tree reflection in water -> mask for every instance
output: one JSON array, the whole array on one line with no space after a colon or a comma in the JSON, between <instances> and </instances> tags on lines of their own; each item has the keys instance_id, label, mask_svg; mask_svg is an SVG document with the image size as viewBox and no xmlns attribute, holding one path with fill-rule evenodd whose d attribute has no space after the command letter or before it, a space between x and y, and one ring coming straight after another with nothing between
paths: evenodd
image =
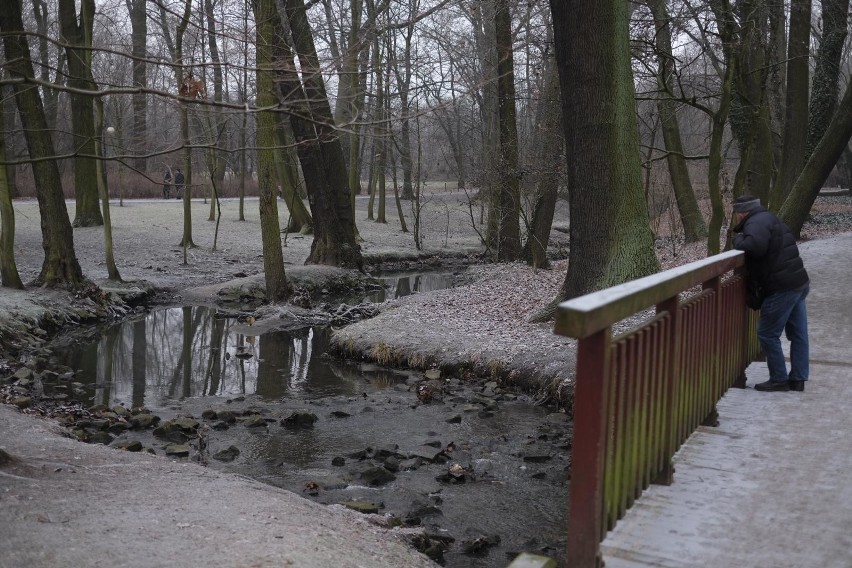
<instances>
[{"instance_id":1,"label":"tree reflection in water","mask_svg":"<svg viewBox=\"0 0 852 568\"><path fill-rule=\"evenodd\" d=\"M170 400L192 397L256 394L269 401L287 397L312 398L341 394L354 394L388 387L405 379L405 375L389 370L369 368L365 370L361 365L339 361L325 355L330 331L323 328L305 328L292 331L276 331L257 336L251 334L252 328L233 319L217 317L215 308L190 306L153 311L141 320L126 322L108 328L99 341L57 352L61 362L77 370L77 380L97 386L91 403L113 404L120 402L134 406L160 407Z\"/></svg>"}]
</instances>

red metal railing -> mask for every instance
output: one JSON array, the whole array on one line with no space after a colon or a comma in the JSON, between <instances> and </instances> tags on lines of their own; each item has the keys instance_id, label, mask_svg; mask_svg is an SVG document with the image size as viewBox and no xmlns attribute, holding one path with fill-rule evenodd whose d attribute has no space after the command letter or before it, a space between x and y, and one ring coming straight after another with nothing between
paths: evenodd
<instances>
[{"instance_id":1,"label":"red metal railing","mask_svg":"<svg viewBox=\"0 0 852 568\"><path fill-rule=\"evenodd\" d=\"M672 476L671 458L688 436L703 422L716 423L715 404L730 386L744 386L744 370L760 353L756 339L756 313L745 308L744 253L731 251L560 304L554 333L579 339L574 400L574 438L572 454L567 566L580 568L600 566L599 543L650 483L670 483ZM657 314L637 327L613 338L612 325L655 306ZM688 297L681 293L701 285L701 291Z\"/></svg>"}]
</instances>

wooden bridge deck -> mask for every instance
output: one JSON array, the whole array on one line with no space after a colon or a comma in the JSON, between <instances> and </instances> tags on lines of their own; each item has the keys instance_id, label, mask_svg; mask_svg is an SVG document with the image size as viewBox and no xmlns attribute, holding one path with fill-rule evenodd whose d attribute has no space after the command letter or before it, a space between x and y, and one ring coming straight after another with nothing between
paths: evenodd
<instances>
[{"instance_id":1,"label":"wooden bridge deck","mask_svg":"<svg viewBox=\"0 0 852 568\"><path fill-rule=\"evenodd\" d=\"M846 286L852 275L852 234L830 239L806 243L800 247L813 284L808 303L811 349L811 374L804 393L761 393L749 387L769 377L764 363L755 363L747 370L749 389L731 389L718 404L720 426L699 428L676 455L674 482L671 486L651 486L602 543L606 568L669 567L807 568L852 566L852 300Z\"/></svg>"}]
</instances>

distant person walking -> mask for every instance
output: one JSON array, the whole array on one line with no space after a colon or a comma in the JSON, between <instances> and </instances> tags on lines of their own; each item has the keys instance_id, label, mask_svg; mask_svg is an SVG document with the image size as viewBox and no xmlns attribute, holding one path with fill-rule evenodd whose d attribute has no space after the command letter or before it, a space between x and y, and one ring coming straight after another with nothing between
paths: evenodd
<instances>
[{"instance_id":1,"label":"distant person walking","mask_svg":"<svg viewBox=\"0 0 852 568\"><path fill-rule=\"evenodd\" d=\"M170 195L171 187L172 176L171 171L169 167L167 167L164 173L163 180L163 199L169 199Z\"/></svg>"},{"instance_id":2,"label":"distant person walking","mask_svg":"<svg viewBox=\"0 0 852 568\"><path fill-rule=\"evenodd\" d=\"M743 195L734 201L733 208L736 219L733 241L734 248L745 252L749 295L749 307L760 310L758 338L767 362L770 380L755 385L755 389L761 391L803 391L809 375L809 350L807 316L805 300L809 292L809 279L792 233L778 217L764 208L757 197ZM788 374L780 338L783 331L790 342L791 367Z\"/></svg>"},{"instance_id":3,"label":"distant person walking","mask_svg":"<svg viewBox=\"0 0 852 568\"><path fill-rule=\"evenodd\" d=\"M174 178L176 195L176 199L180 199L183 195L185 178L180 168L176 168Z\"/></svg>"}]
</instances>

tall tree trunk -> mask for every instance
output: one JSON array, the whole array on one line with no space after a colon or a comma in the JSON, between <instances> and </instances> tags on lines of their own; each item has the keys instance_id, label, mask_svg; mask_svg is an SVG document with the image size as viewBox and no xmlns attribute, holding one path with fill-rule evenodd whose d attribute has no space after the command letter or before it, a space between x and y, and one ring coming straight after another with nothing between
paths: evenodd
<instances>
[{"instance_id":1,"label":"tall tree trunk","mask_svg":"<svg viewBox=\"0 0 852 568\"><path fill-rule=\"evenodd\" d=\"M282 195L289 212L290 219L286 228L286 232L296 232L309 235L313 230L313 222L310 213L299 195L299 180L297 163L292 159L290 150L295 142L291 139L292 135L286 128L284 122L287 118L279 112L275 117L275 139L277 147L274 152L275 156L275 164L277 177L282 189Z\"/></svg>"},{"instance_id":2,"label":"tall tree trunk","mask_svg":"<svg viewBox=\"0 0 852 568\"><path fill-rule=\"evenodd\" d=\"M242 121L240 131L240 169L239 192L239 206L238 221L245 221L245 188L247 161L247 135L248 113L242 113ZM242 77L243 79L240 91L242 104L248 105L248 64L249 40L248 7L243 12L243 30L244 34L243 49L243 70Z\"/></svg>"},{"instance_id":3,"label":"tall tree trunk","mask_svg":"<svg viewBox=\"0 0 852 568\"><path fill-rule=\"evenodd\" d=\"M786 0L766 0L767 11L769 20L768 69L767 85L771 120L771 128L773 135L773 155L775 163L781 164L782 136L785 110L786 68L787 31Z\"/></svg>"},{"instance_id":4,"label":"tall tree trunk","mask_svg":"<svg viewBox=\"0 0 852 568\"><path fill-rule=\"evenodd\" d=\"M496 76L497 62L496 47L494 43L494 0L478 0L472 4L472 12L477 55L480 71L479 81L481 88L480 118L482 123L481 162L481 177L479 198L488 208L487 226L485 230L486 247L496 247L499 229L497 208L497 163L496 156L499 156L499 114Z\"/></svg>"},{"instance_id":5,"label":"tall tree trunk","mask_svg":"<svg viewBox=\"0 0 852 568\"><path fill-rule=\"evenodd\" d=\"M344 60L343 76L341 80L348 83L345 106L348 110L344 114L343 126L349 130L346 143L342 140L343 149L348 155L348 184L350 195L350 200L354 217L355 203L355 196L361 193L360 176L360 138L359 127L354 123L360 112L360 99L358 91L360 90L359 55L363 50L360 37L361 18L363 7L363 0L350 0L350 6L351 26L347 54Z\"/></svg>"},{"instance_id":6,"label":"tall tree trunk","mask_svg":"<svg viewBox=\"0 0 852 568\"><path fill-rule=\"evenodd\" d=\"M276 123L274 112L269 110L262 110L257 116L258 179L264 270L267 300L271 302L281 302L289 298L293 291L285 273L277 201L277 187L274 162L276 158L273 148L276 143L275 129ZM257 80L257 105L262 108L268 108L276 102L273 77L276 60L273 54L276 46L283 42L283 32L275 0L257 0L255 7L255 19L257 23L256 40Z\"/></svg>"},{"instance_id":7,"label":"tall tree trunk","mask_svg":"<svg viewBox=\"0 0 852 568\"><path fill-rule=\"evenodd\" d=\"M677 114L676 104L672 99L672 77L676 74L675 61L672 49L671 22L666 6L666 0L648 0L647 4L651 11L656 32L655 41L659 62L657 81L663 97L656 101L665 145L667 152L666 158L671 182L683 227L686 242L694 242L707 237L707 230L691 182L685 157Z\"/></svg>"},{"instance_id":8,"label":"tall tree trunk","mask_svg":"<svg viewBox=\"0 0 852 568\"><path fill-rule=\"evenodd\" d=\"M776 211L780 208L799 174L804 163L808 130L809 63L811 18L811 0L792 0L791 7L789 42L787 53L787 80L784 129L783 136L782 157L777 177L773 186L768 203L769 208Z\"/></svg>"},{"instance_id":9,"label":"tall tree trunk","mask_svg":"<svg viewBox=\"0 0 852 568\"><path fill-rule=\"evenodd\" d=\"M302 95L302 108L307 111L306 120L295 114L291 114L291 122L299 147L314 223L314 238L307 263L324 264L362 269L363 265L360 246L356 241L354 216L349 201L346 168L339 137L330 125L334 123L303 0L286 0L286 10L299 60L304 86L296 91L285 89L284 94ZM309 183L309 174L316 183Z\"/></svg>"},{"instance_id":10,"label":"tall tree trunk","mask_svg":"<svg viewBox=\"0 0 852 568\"><path fill-rule=\"evenodd\" d=\"M52 158L55 154L38 90L25 84L15 83L13 87L22 126L27 142L30 158L37 160L32 166L41 217L42 243L45 255L41 271L35 283L49 286L63 286L76 287L84 281L81 269L75 254L73 242L73 233L64 199L58 165ZM34 73L29 47L23 26L20 0L12 0L0 12L0 25L8 70L13 79L34 79Z\"/></svg>"},{"instance_id":11,"label":"tall tree trunk","mask_svg":"<svg viewBox=\"0 0 852 568\"><path fill-rule=\"evenodd\" d=\"M71 116L74 133L73 145L76 155L73 161L74 165L76 208L74 223L75 227L99 226L104 223L98 203L96 155L96 139L98 135L95 131L94 122L92 96L73 91L69 96L71 105ZM62 38L65 44L69 73L68 86L74 89L97 90L91 72L92 36L95 6L94 0L81 0L79 19L76 11L75 0L59 0L59 17Z\"/></svg>"},{"instance_id":12,"label":"tall tree trunk","mask_svg":"<svg viewBox=\"0 0 852 568\"><path fill-rule=\"evenodd\" d=\"M735 8L742 23L739 30L739 48L742 52L742 60L734 87L735 91L731 109L731 128L740 149L741 159L739 176L748 187L748 193L759 197L765 204L768 200L773 174L773 142L771 130L771 122L766 85L768 72L766 61L766 44L768 20L768 13L764 5L759 0L741 0Z\"/></svg>"},{"instance_id":13,"label":"tall tree trunk","mask_svg":"<svg viewBox=\"0 0 852 568\"><path fill-rule=\"evenodd\" d=\"M816 59L809 110L808 135L804 159L807 159L813 152L829 125L836 109L838 96L838 81L840 73L840 63L847 34L847 17L850 0L822 0L822 11L823 31Z\"/></svg>"},{"instance_id":14,"label":"tall tree trunk","mask_svg":"<svg viewBox=\"0 0 852 568\"><path fill-rule=\"evenodd\" d=\"M189 136L190 132L187 105L182 99L179 103L179 114L184 176L183 203L183 228L182 237L178 245L184 249L184 263L187 262L186 248L196 248L192 238L191 198L193 184L192 175L192 157ZM176 85L181 86L184 79L184 63L183 48L184 36L190 22L192 4L192 0L184 0L184 9L176 27L174 43L172 43L171 34L164 4L159 4L161 30L171 55ZM176 186L176 191L180 190Z\"/></svg>"},{"instance_id":15,"label":"tall tree trunk","mask_svg":"<svg viewBox=\"0 0 852 568\"><path fill-rule=\"evenodd\" d=\"M14 210L12 204L12 196L5 163L6 159L6 136L0 136L0 285L9 288L24 289L16 266L14 250L15 224ZM4 126L4 117L0 117L0 127Z\"/></svg>"},{"instance_id":16,"label":"tall tree trunk","mask_svg":"<svg viewBox=\"0 0 852 568\"><path fill-rule=\"evenodd\" d=\"M378 187L379 195L379 202L376 223L386 223L386 179L385 175L388 145L387 140L388 133L385 124L387 115L385 113L387 92L385 86L383 66L374 65L376 81L375 90L376 94L375 115L376 123L381 126L375 127L374 147L376 148L374 165L376 178L375 183ZM373 57L376 62L382 59L378 35L374 33L373 42ZM370 213L372 213L372 204L375 187L371 182Z\"/></svg>"},{"instance_id":17,"label":"tall tree trunk","mask_svg":"<svg viewBox=\"0 0 852 568\"><path fill-rule=\"evenodd\" d=\"M715 16L724 54L724 71L721 77L722 82L718 105L716 109L705 108L704 110L711 118L711 130L708 166L708 185L711 202L711 215L707 243L707 256L719 253L721 248L720 233L725 217L720 180L722 169L722 144L725 133L725 127L730 115L734 93L734 84L741 72L741 62L748 55L735 44L735 19L732 7L728 0L715 0L709 4ZM741 194L735 181L734 196ZM745 170L741 166L737 176ZM752 148L753 144L749 142L746 147Z\"/></svg>"},{"instance_id":18,"label":"tall tree trunk","mask_svg":"<svg viewBox=\"0 0 852 568\"><path fill-rule=\"evenodd\" d=\"M628 31L627 3L622 0L603 0L595 3L551 0L555 37L555 49L561 82L569 193L571 246L568 271L558 300L570 298L654 273L659 267L653 248L653 239L642 187Z\"/></svg>"},{"instance_id":19,"label":"tall tree trunk","mask_svg":"<svg viewBox=\"0 0 852 568\"><path fill-rule=\"evenodd\" d=\"M117 282L122 280L115 262L110 211L108 183L103 160L103 138L101 134L104 130L103 123L103 102L99 99L92 99L95 124L95 130L98 134L96 141L96 162L97 186L103 212L103 218L105 257L105 262L108 273L108 279Z\"/></svg>"},{"instance_id":20,"label":"tall tree trunk","mask_svg":"<svg viewBox=\"0 0 852 568\"><path fill-rule=\"evenodd\" d=\"M779 215L795 235L799 237L803 225L823 184L837 163L852 136L852 83L846 89L844 96L827 130L808 160L780 211Z\"/></svg>"},{"instance_id":21,"label":"tall tree trunk","mask_svg":"<svg viewBox=\"0 0 852 568\"><path fill-rule=\"evenodd\" d=\"M545 62L545 82L541 100L537 109L535 137L537 150L532 154L535 165L533 169L537 184L537 196L524 250L524 256L528 264L536 268L548 267L547 249L557 200L560 171L558 164L564 147L564 135L560 103L559 76L555 60L551 57Z\"/></svg>"},{"instance_id":22,"label":"tall tree trunk","mask_svg":"<svg viewBox=\"0 0 852 568\"><path fill-rule=\"evenodd\" d=\"M223 101L223 73L216 32L216 20L214 16L214 0L205 0L205 10L207 25L207 35L213 74L213 99L217 102ZM212 142L218 146L219 142L227 139L228 122L223 120L221 109L215 108L210 111L214 118L214 130L217 134L217 139ZM224 181L226 165L225 153L221 151L215 151L216 159L215 180L220 183Z\"/></svg>"},{"instance_id":23,"label":"tall tree trunk","mask_svg":"<svg viewBox=\"0 0 852 568\"><path fill-rule=\"evenodd\" d=\"M51 63L50 58L51 57L49 27L52 23L49 17L47 0L33 0L32 5L38 36L40 67L40 79L46 83L51 82L50 73L51 68L55 68L55 82L59 83L65 74L64 65L65 57L63 49L55 49L57 60L55 64ZM55 130L58 111L59 90L42 86L46 119L51 131Z\"/></svg>"},{"instance_id":24,"label":"tall tree trunk","mask_svg":"<svg viewBox=\"0 0 852 568\"><path fill-rule=\"evenodd\" d=\"M495 41L497 49L497 82L499 125L499 142L500 156L498 166L499 194L498 198L499 230L497 258L502 261L514 261L520 257L521 250L519 226L520 218L520 189L518 157L518 144L516 114L510 2L506 0L498 0L495 10Z\"/></svg>"},{"instance_id":25,"label":"tall tree trunk","mask_svg":"<svg viewBox=\"0 0 852 568\"><path fill-rule=\"evenodd\" d=\"M147 69L145 59L147 55L147 38L148 38L146 0L128 0L130 14L131 28L132 56L133 56L132 81L134 87L145 89L147 85ZM134 160L134 167L140 172L145 172L147 168L147 159L145 155L147 151L147 96L145 91L132 95L133 115L132 140L134 152L137 156Z\"/></svg>"},{"instance_id":26,"label":"tall tree trunk","mask_svg":"<svg viewBox=\"0 0 852 568\"><path fill-rule=\"evenodd\" d=\"M395 67L398 85L400 101L400 141L398 150L400 155L400 163L402 170L403 182L401 199L411 200L415 199L413 184L413 177L414 163L412 155L411 132L411 108L410 93L412 74L412 47L414 27L414 19L412 18L404 33L404 42L402 68Z\"/></svg>"}]
</instances>

